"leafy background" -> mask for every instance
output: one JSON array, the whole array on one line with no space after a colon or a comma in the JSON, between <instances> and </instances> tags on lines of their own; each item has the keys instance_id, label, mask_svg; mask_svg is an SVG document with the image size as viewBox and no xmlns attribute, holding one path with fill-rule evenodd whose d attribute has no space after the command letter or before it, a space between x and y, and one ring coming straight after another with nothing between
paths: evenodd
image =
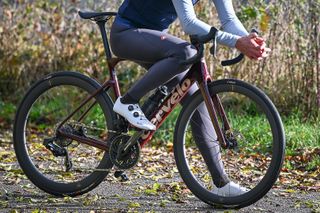
<instances>
[{"instance_id":1,"label":"leafy background","mask_svg":"<svg viewBox=\"0 0 320 213\"><path fill-rule=\"evenodd\" d=\"M116 0L102 1L27 1L23 0L15 1L5 1L0 1L0 89L2 101L9 101L15 104L21 97L23 92L34 82L46 74L60 70L77 70L103 81L107 74L107 69L103 53L103 47L97 27L88 21L80 20L77 14L78 9L105 11L109 10L116 11L121 2ZM223 68L211 56L207 56L210 70L216 78L236 77L256 84L268 93L275 102L280 111L287 114L299 111L306 117L314 116L319 114L320 98L320 64L319 60L320 54L319 20L320 6L319 0L267 1L234 1L234 6L240 19L248 29L255 27L259 29L273 51L272 56L259 64L248 60L238 65L228 68ZM124 91L145 71L132 64L125 63L118 68ZM210 1L202 1L196 8L200 18L218 27L220 25ZM219 60L232 57L233 52L222 47L219 52ZM183 33L177 23L172 27L171 32L176 35L184 37Z\"/></svg>"}]
</instances>

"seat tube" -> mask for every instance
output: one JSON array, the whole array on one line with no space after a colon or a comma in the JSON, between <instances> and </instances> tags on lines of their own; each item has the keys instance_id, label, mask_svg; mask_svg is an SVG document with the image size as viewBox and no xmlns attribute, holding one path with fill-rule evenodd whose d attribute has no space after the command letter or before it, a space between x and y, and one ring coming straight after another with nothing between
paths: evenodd
<instances>
[{"instance_id":1,"label":"seat tube","mask_svg":"<svg viewBox=\"0 0 320 213\"><path fill-rule=\"evenodd\" d=\"M108 41L105 27L106 22L104 21L98 21L97 23L99 27L103 41L105 52L107 60L111 59L112 57L111 52Z\"/></svg>"},{"instance_id":2,"label":"seat tube","mask_svg":"<svg viewBox=\"0 0 320 213\"><path fill-rule=\"evenodd\" d=\"M97 21L97 23L99 27L103 41L105 51L106 59L107 57L108 66L110 74L111 79L113 83L112 85L115 95L116 98L118 98L121 94L119 86L118 81L114 68L115 65L111 65L113 64L109 61L112 59L112 56L109 44L105 26L106 22L107 21L101 20L103 21ZM108 83L107 81L106 83Z\"/></svg>"}]
</instances>

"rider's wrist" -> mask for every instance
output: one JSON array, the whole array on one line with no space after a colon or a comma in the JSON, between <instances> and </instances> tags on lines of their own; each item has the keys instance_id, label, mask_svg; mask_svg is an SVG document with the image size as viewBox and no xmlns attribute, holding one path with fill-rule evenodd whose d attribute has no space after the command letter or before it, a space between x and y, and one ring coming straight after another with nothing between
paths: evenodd
<instances>
[{"instance_id":1,"label":"rider's wrist","mask_svg":"<svg viewBox=\"0 0 320 213\"><path fill-rule=\"evenodd\" d=\"M239 38L238 38L235 44L235 48L239 50L240 51L241 51L242 41L241 37Z\"/></svg>"},{"instance_id":2,"label":"rider's wrist","mask_svg":"<svg viewBox=\"0 0 320 213\"><path fill-rule=\"evenodd\" d=\"M232 43L232 48L237 48L237 43L238 41L241 37L237 35L235 35L232 40L233 40Z\"/></svg>"}]
</instances>

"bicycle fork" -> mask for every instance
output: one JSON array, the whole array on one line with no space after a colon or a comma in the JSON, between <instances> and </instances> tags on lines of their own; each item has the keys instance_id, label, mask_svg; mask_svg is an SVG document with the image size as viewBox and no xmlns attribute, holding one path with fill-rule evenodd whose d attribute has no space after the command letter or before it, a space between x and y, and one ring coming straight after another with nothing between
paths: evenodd
<instances>
[{"instance_id":1,"label":"bicycle fork","mask_svg":"<svg viewBox=\"0 0 320 213\"><path fill-rule=\"evenodd\" d=\"M211 97L209 91L207 82L204 82L199 84L199 88L202 94L211 120L217 135L220 145L225 148L228 146L221 128L219 124L217 111L215 105L213 101L213 98L215 99L218 104L221 104L217 95L214 95L215 97Z\"/></svg>"},{"instance_id":2,"label":"bicycle fork","mask_svg":"<svg viewBox=\"0 0 320 213\"><path fill-rule=\"evenodd\" d=\"M201 62L201 66L202 73L197 76L196 76L199 88L203 97L211 120L218 138L218 140L220 144L223 148L228 148L229 146L228 141L226 141L223 130L226 131L230 130L231 128L225 112L220 99L218 95L216 94L215 93L212 97L210 94L208 83L211 82L211 78L207 70L207 68L204 62ZM218 118L218 114L223 123L224 129L222 130L219 123Z\"/></svg>"}]
</instances>

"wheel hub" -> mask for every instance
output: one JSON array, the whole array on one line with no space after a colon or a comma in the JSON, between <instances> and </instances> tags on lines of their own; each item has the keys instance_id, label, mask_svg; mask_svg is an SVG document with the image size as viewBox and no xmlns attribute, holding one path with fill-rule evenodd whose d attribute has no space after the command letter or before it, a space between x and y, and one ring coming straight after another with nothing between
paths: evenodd
<instances>
[{"instance_id":1,"label":"wheel hub","mask_svg":"<svg viewBox=\"0 0 320 213\"><path fill-rule=\"evenodd\" d=\"M238 140L242 138L242 136L239 132L235 131L233 131L229 130L225 132L225 138L227 145L226 149L237 149L238 147Z\"/></svg>"}]
</instances>

